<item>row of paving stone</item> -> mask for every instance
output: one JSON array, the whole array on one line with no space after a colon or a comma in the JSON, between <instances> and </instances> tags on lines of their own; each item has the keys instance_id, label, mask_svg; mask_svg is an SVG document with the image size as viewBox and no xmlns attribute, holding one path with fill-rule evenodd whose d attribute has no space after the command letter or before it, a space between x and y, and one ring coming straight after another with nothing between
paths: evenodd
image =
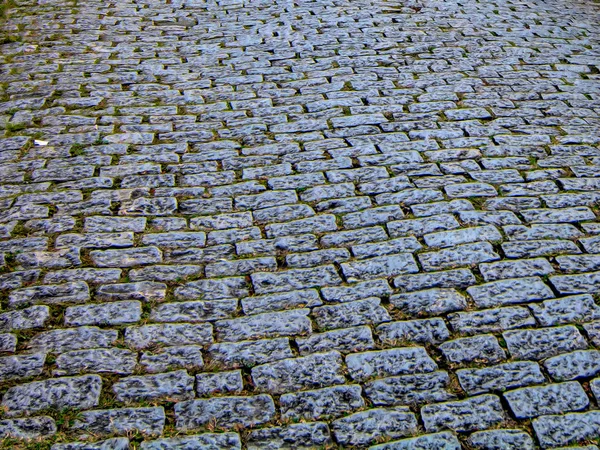
<instances>
[{"instance_id":1,"label":"row of paving stone","mask_svg":"<svg viewBox=\"0 0 600 450\"><path fill-rule=\"evenodd\" d=\"M529 450L564 447L598 450L600 385L600 228L597 217L600 194L600 77L599 6L583 1L511 1L255 0L129 0L111 3L94 0L28 0L10 9L0 46L0 128L0 307L0 448L70 450L147 450L324 448Z\"/></svg>"}]
</instances>

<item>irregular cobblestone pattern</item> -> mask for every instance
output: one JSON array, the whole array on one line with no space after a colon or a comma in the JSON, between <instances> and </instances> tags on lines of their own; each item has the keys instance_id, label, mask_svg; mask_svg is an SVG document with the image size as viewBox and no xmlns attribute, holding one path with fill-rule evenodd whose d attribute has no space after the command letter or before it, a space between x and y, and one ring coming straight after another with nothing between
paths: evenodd
<instances>
[{"instance_id":1,"label":"irregular cobblestone pattern","mask_svg":"<svg viewBox=\"0 0 600 450\"><path fill-rule=\"evenodd\" d=\"M377 450L574 448L596 450L600 434L600 305L600 226L597 220L600 186L600 5L587 0L460 0L296 0L38 0L36 5L27 1L10 8L1 45L0 160L0 391L2 448L86 450L373 448Z\"/></svg>"}]
</instances>

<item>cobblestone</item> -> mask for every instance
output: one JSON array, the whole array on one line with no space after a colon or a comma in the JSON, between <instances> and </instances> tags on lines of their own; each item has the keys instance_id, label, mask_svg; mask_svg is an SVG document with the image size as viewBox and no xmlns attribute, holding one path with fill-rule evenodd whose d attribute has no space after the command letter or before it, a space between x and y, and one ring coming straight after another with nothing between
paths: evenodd
<instances>
[{"instance_id":1,"label":"cobblestone","mask_svg":"<svg viewBox=\"0 0 600 450\"><path fill-rule=\"evenodd\" d=\"M269 1L146 0L107 2L93 0L10 1L0 22L0 365L3 445L18 449L31 445L61 450L220 448L281 448L472 449L590 447L599 439L600 309L597 296L600 285L600 150L599 5L589 0L543 1L348 0L299 2Z\"/></svg>"}]
</instances>

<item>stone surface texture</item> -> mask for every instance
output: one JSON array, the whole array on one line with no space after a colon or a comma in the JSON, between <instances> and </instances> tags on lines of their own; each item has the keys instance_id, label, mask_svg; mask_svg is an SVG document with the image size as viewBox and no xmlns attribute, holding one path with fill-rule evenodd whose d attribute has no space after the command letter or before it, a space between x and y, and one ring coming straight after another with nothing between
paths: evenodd
<instances>
[{"instance_id":1,"label":"stone surface texture","mask_svg":"<svg viewBox=\"0 0 600 450\"><path fill-rule=\"evenodd\" d=\"M600 440L600 4L593 0L409 0L9 0L1 2L0 36L0 448L61 450L282 449L514 449L595 448Z\"/></svg>"}]
</instances>

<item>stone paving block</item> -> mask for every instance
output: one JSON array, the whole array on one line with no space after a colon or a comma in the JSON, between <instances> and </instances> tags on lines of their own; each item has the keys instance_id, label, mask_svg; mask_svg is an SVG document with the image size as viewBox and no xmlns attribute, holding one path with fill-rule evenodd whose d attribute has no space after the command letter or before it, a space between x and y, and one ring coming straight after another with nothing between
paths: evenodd
<instances>
[{"instance_id":1,"label":"stone paving block","mask_svg":"<svg viewBox=\"0 0 600 450\"><path fill-rule=\"evenodd\" d=\"M442 352L445 358L451 363L462 365L474 362L484 364L497 363L507 358L504 350L500 346L497 339L492 335L478 335L472 337L462 338L448 341L439 345L439 348Z\"/></svg>"},{"instance_id":2,"label":"stone paving block","mask_svg":"<svg viewBox=\"0 0 600 450\"><path fill-rule=\"evenodd\" d=\"M318 388L336 384L342 384L346 381L343 375L342 356L337 351L322 353L315 353L311 355L292 359L285 359L275 362L269 363L252 368L252 378L255 386L258 390L275 394L298 391L303 389Z\"/></svg>"},{"instance_id":3,"label":"stone paving block","mask_svg":"<svg viewBox=\"0 0 600 450\"><path fill-rule=\"evenodd\" d=\"M365 383L364 387L366 396L376 405L395 405L418 404L445 401L453 399L454 395L448 391L450 379L447 373L442 371L436 371L434 372L422 373L414 375L403 375L383 378L370 381Z\"/></svg>"},{"instance_id":4,"label":"stone paving block","mask_svg":"<svg viewBox=\"0 0 600 450\"><path fill-rule=\"evenodd\" d=\"M533 428L540 444L544 448L560 446L565 446L590 439L595 439L600 431L600 414L596 411L591 411L580 413L569 413L562 415L548 415L537 418L532 421Z\"/></svg>"},{"instance_id":5,"label":"stone paving block","mask_svg":"<svg viewBox=\"0 0 600 450\"><path fill-rule=\"evenodd\" d=\"M285 336L302 335L309 334L312 330L312 326L311 322L307 316L311 310L308 309L298 309L272 313L265 313L234 319L217 321L215 324L215 330L218 341L239 341L248 339L252 339Z\"/></svg>"},{"instance_id":6,"label":"stone paving block","mask_svg":"<svg viewBox=\"0 0 600 450\"><path fill-rule=\"evenodd\" d=\"M142 307L139 301L134 300L132 301L118 301L110 303L69 307L65 310L65 317L64 321L66 326L101 325L115 325L128 324L137 322L141 319Z\"/></svg>"},{"instance_id":7,"label":"stone paving block","mask_svg":"<svg viewBox=\"0 0 600 450\"><path fill-rule=\"evenodd\" d=\"M29 355L17 355L0 357L0 381L3 382L14 379L24 379L37 376L42 373L46 357L46 353L36 353Z\"/></svg>"},{"instance_id":8,"label":"stone paving block","mask_svg":"<svg viewBox=\"0 0 600 450\"><path fill-rule=\"evenodd\" d=\"M259 429L251 432L248 439L248 449L252 450L265 449L269 450L290 449L311 449L317 447L325 447L332 444L329 427L325 422L315 422L313 423L304 423L294 424L284 427L276 427Z\"/></svg>"},{"instance_id":9,"label":"stone paving block","mask_svg":"<svg viewBox=\"0 0 600 450\"><path fill-rule=\"evenodd\" d=\"M27 440L41 439L54 435L58 429L53 418L46 416L15 419L4 419L0 420L0 436L4 439L8 438L19 439L29 439Z\"/></svg>"},{"instance_id":10,"label":"stone paving block","mask_svg":"<svg viewBox=\"0 0 600 450\"><path fill-rule=\"evenodd\" d=\"M140 446L140 450L173 450L189 448L205 448L210 449L225 448L235 450L241 450L241 442L238 433L206 433L195 435L180 437L160 439L142 442Z\"/></svg>"},{"instance_id":11,"label":"stone paving block","mask_svg":"<svg viewBox=\"0 0 600 450\"><path fill-rule=\"evenodd\" d=\"M503 395L509 404L514 415L518 418L528 418L542 415L573 411L579 411L585 409L589 403L588 397L582 387L577 381L555 384L550 384L545 386L520 388L516 390L505 392Z\"/></svg>"},{"instance_id":12,"label":"stone paving block","mask_svg":"<svg viewBox=\"0 0 600 450\"><path fill-rule=\"evenodd\" d=\"M382 342L392 343L399 342L410 342L420 344L438 344L448 339L450 335L450 333L444 321L438 317L431 319L412 320L386 323L380 325L376 328L376 332Z\"/></svg>"},{"instance_id":13,"label":"stone paving block","mask_svg":"<svg viewBox=\"0 0 600 450\"><path fill-rule=\"evenodd\" d=\"M438 315L450 312L462 310L467 308L467 303L465 297L455 289L443 288L432 289L402 294L398 294L390 296L390 301L393 306L406 314L413 316Z\"/></svg>"},{"instance_id":14,"label":"stone paving block","mask_svg":"<svg viewBox=\"0 0 600 450\"><path fill-rule=\"evenodd\" d=\"M165 303L161 304L152 309L150 315L150 319L155 322L203 322L212 320L225 319L233 316L237 309L238 303L237 299L222 299L224 300L192 301Z\"/></svg>"},{"instance_id":15,"label":"stone paving block","mask_svg":"<svg viewBox=\"0 0 600 450\"><path fill-rule=\"evenodd\" d=\"M436 252L422 253L417 256L421 264L426 271L433 271L453 268L463 266L469 266L500 259L500 257L494 250L491 244L487 242L479 242L471 244L465 244L441 250Z\"/></svg>"},{"instance_id":16,"label":"stone paving block","mask_svg":"<svg viewBox=\"0 0 600 450\"><path fill-rule=\"evenodd\" d=\"M21 310L9 311L0 314L0 332L8 332L16 330L25 330L37 328L42 328L48 320L50 316L50 309L45 304L22 309Z\"/></svg>"},{"instance_id":17,"label":"stone paving block","mask_svg":"<svg viewBox=\"0 0 600 450\"><path fill-rule=\"evenodd\" d=\"M281 292L298 289L311 288L316 286L339 285L342 281L334 267L329 265L305 269L295 269L277 273L256 273L251 275L252 282L256 293L263 294L274 292Z\"/></svg>"},{"instance_id":18,"label":"stone paving block","mask_svg":"<svg viewBox=\"0 0 600 450\"><path fill-rule=\"evenodd\" d=\"M102 383L101 377L94 375L86 375L86 376L51 379L13 386L7 390L2 399L2 405L8 416L23 415L30 415L38 411L53 408L63 409L69 407L81 409L89 409L98 405Z\"/></svg>"},{"instance_id":19,"label":"stone paving block","mask_svg":"<svg viewBox=\"0 0 600 450\"><path fill-rule=\"evenodd\" d=\"M351 377L355 380L363 381L375 376L379 377L384 376L406 374L425 373L437 370L438 366L423 347L407 347L401 348L352 354L346 356L346 364Z\"/></svg>"},{"instance_id":20,"label":"stone paving block","mask_svg":"<svg viewBox=\"0 0 600 450\"><path fill-rule=\"evenodd\" d=\"M220 397L205 399L189 400L175 404L176 429L184 431L191 430L203 427L212 422L216 422L219 427L232 428L238 425L246 427L264 424L272 420L275 415L275 407L272 398L268 395L256 395L245 397Z\"/></svg>"},{"instance_id":21,"label":"stone paving block","mask_svg":"<svg viewBox=\"0 0 600 450\"><path fill-rule=\"evenodd\" d=\"M283 418L313 420L322 417L336 417L341 415L364 407L365 403L361 395L361 387L358 385L343 385L314 390L285 394L280 397L280 409Z\"/></svg>"},{"instance_id":22,"label":"stone paving block","mask_svg":"<svg viewBox=\"0 0 600 450\"><path fill-rule=\"evenodd\" d=\"M482 333L495 333L517 328L522 328L535 325L536 323L529 310L523 307L505 307L469 312L460 312L452 314L448 316L452 328L462 334L470 335Z\"/></svg>"},{"instance_id":23,"label":"stone paving block","mask_svg":"<svg viewBox=\"0 0 600 450\"><path fill-rule=\"evenodd\" d=\"M126 435L130 433L138 432L145 436L157 436L161 435L164 429L165 419L165 412L163 407L143 407L139 408L125 408L85 411L80 414L71 427L73 429L96 436L109 435Z\"/></svg>"},{"instance_id":24,"label":"stone paving block","mask_svg":"<svg viewBox=\"0 0 600 450\"><path fill-rule=\"evenodd\" d=\"M389 284L386 280L371 280L367 281L355 283L350 286L328 287L321 288L321 294L323 295L324 299L330 302L345 302L364 299L370 297L378 297L387 296L393 292Z\"/></svg>"},{"instance_id":25,"label":"stone paving block","mask_svg":"<svg viewBox=\"0 0 600 450\"><path fill-rule=\"evenodd\" d=\"M209 397L214 394L223 393L241 393L243 389L243 381L240 369L235 371L232 371L216 373L205 373L197 374L195 378L196 386L196 394L200 397Z\"/></svg>"},{"instance_id":26,"label":"stone paving block","mask_svg":"<svg viewBox=\"0 0 600 450\"><path fill-rule=\"evenodd\" d=\"M381 301L377 298L366 298L368 299L343 303L338 305L326 306L317 307L313 309L312 314L317 325L322 330L326 330L338 328L344 328L371 323L376 324L391 320L391 317L385 308L380 305Z\"/></svg>"},{"instance_id":27,"label":"stone paving block","mask_svg":"<svg viewBox=\"0 0 600 450\"><path fill-rule=\"evenodd\" d=\"M182 369L196 370L201 369L204 365L201 346L193 345L182 345L180 346L166 347L156 352L143 352L140 357L138 363L147 373L155 373L164 372L175 369Z\"/></svg>"},{"instance_id":28,"label":"stone paving block","mask_svg":"<svg viewBox=\"0 0 600 450\"><path fill-rule=\"evenodd\" d=\"M469 444L475 449L480 450L499 450L503 448L518 448L524 450L532 450L535 448L533 439L526 432L516 429L504 429L500 430L479 431L471 434L468 439Z\"/></svg>"},{"instance_id":29,"label":"stone paving block","mask_svg":"<svg viewBox=\"0 0 600 450\"><path fill-rule=\"evenodd\" d=\"M295 338L300 354L304 355L312 353L324 352L330 350L335 350L347 353L372 349L375 344L370 326L360 326L358 327L339 329L321 333L314 333L305 338Z\"/></svg>"},{"instance_id":30,"label":"stone paving block","mask_svg":"<svg viewBox=\"0 0 600 450\"><path fill-rule=\"evenodd\" d=\"M589 322L600 318L600 308L595 302L591 295L579 295L564 297L553 300L547 300L539 304L531 304L529 307L538 321L543 326L552 326L580 322Z\"/></svg>"},{"instance_id":31,"label":"stone paving block","mask_svg":"<svg viewBox=\"0 0 600 450\"><path fill-rule=\"evenodd\" d=\"M56 358L56 369L52 370L54 375L73 375L81 373L113 373L127 375L133 373L137 362L137 354L129 350L117 348L104 348L102 349L96 349L76 350L63 353Z\"/></svg>"},{"instance_id":32,"label":"stone paving block","mask_svg":"<svg viewBox=\"0 0 600 450\"><path fill-rule=\"evenodd\" d=\"M207 323L193 324L183 323L181 324L154 324L130 327L126 328L125 333L125 343L130 347L138 350L153 347L159 345L165 346L197 344L201 345L213 343L213 328L211 324Z\"/></svg>"},{"instance_id":33,"label":"stone paving block","mask_svg":"<svg viewBox=\"0 0 600 450\"><path fill-rule=\"evenodd\" d=\"M122 378L117 382L112 385L112 389L119 401L126 402L144 400L155 401L161 399L167 399L176 401L187 400L194 398L194 377L189 376L185 370L180 370L156 375L134 376Z\"/></svg>"},{"instance_id":34,"label":"stone paving block","mask_svg":"<svg viewBox=\"0 0 600 450\"><path fill-rule=\"evenodd\" d=\"M251 367L255 365L286 358L293 356L288 339L264 339L266 340L231 342L215 344L209 347L208 352L212 360L226 368Z\"/></svg>"},{"instance_id":35,"label":"stone paving block","mask_svg":"<svg viewBox=\"0 0 600 450\"><path fill-rule=\"evenodd\" d=\"M567 353L576 350L584 349L588 346L585 340L576 327L572 326L563 326L561 327L512 331L503 333L509 352L514 358L523 359L542 359L562 353Z\"/></svg>"},{"instance_id":36,"label":"stone paving block","mask_svg":"<svg viewBox=\"0 0 600 450\"><path fill-rule=\"evenodd\" d=\"M446 431L444 432L423 435L416 437L390 442L369 447L369 450L412 450L434 448L448 450L460 450L461 446L460 441L450 432Z\"/></svg>"},{"instance_id":37,"label":"stone paving block","mask_svg":"<svg viewBox=\"0 0 600 450\"><path fill-rule=\"evenodd\" d=\"M427 405L421 408L421 414L427 431L434 432L444 428L448 428L458 432L478 430L494 427L504 422L506 418L498 397L494 395L483 395L478 397L473 397L465 400Z\"/></svg>"},{"instance_id":38,"label":"stone paving block","mask_svg":"<svg viewBox=\"0 0 600 450\"><path fill-rule=\"evenodd\" d=\"M432 288L464 288L475 283L475 278L470 270L466 269L451 270L411 275L403 275L399 276L394 279L394 286L403 292L408 291L415 291Z\"/></svg>"},{"instance_id":39,"label":"stone paving block","mask_svg":"<svg viewBox=\"0 0 600 450\"><path fill-rule=\"evenodd\" d=\"M570 380L578 378L588 378L594 376L600 372L600 352L596 350L581 350L555 356L545 360L543 364L550 375L554 380L561 381Z\"/></svg>"},{"instance_id":40,"label":"stone paving block","mask_svg":"<svg viewBox=\"0 0 600 450\"><path fill-rule=\"evenodd\" d=\"M317 290L313 289L302 290L257 296L247 297L241 300L242 308L246 314L253 314L291 309L318 306L322 305L322 301Z\"/></svg>"},{"instance_id":41,"label":"stone paving block","mask_svg":"<svg viewBox=\"0 0 600 450\"><path fill-rule=\"evenodd\" d=\"M332 422L332 431L337 441L342 445L363 445L371 443L383 438L397 438L411 435L415 433L418 427L416 418L408 407L397 407L388 409L380 408L372 409L368 411L355 413Z\"/></svg>"},{"instance_id":42,"label":"stone paving block","mask_svg":"<svg viewBox=\"0 0 600 450\"><path fill-rule=\"evenodd\" d=\"M39 333L30 339L28 345L31 349L42 350L53 353L61 353L73 350L87 349L92 348L104 348L112 346L118 340L118 332L115 330L105 330L92 326L64 329L58 329Z\"/></svg>"},{"instance_id":43,"label":"stone paving block","mask_svg":"<svg viewBox=\"0 0 600 450\"><path fill-rule=\"evenodd\" d=\"M527 277L514 279L502 280L468 288L467 291L479 308L488 308L545 299L555 297L550 288L538 277Z\"/></svg>"},{"instance_id":44,"label":"stone paving block","mask_svg":"<svg viewBox=\"0 0 600 450\"><path fill-rule=\"evenodd\" d=\"M545 379L538 364L534 362L510 362L486 368L464 369L457 370L457 376L462 387L468 394L473 395L491 391L496 391L525 386L544 383Z\"/></svg>"},{"instance_id":45,"label":"stone paving block","mask_svg":"<svg viewBox=\"0 0 600 450\"><path fill-rule=\"evenodd\" d=\"M412 255L407 253L403 253L395 255L372 258L365 260L341 264L344 275L350 282L357 280L366 279L383 278L395 276L402 274L419 272L416 263Z\"/></svg>"}]
</instances>

